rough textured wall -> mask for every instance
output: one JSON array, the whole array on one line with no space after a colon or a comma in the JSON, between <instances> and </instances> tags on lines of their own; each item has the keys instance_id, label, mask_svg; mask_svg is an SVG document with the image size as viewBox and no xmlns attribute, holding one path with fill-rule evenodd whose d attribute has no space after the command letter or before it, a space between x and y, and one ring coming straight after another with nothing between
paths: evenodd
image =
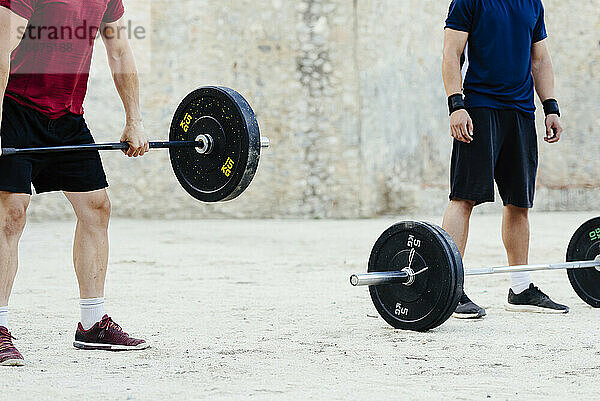
<instances>
[{"instance_id":1,"label":"rough textured wall","mask_svg":"<svg viewBox=\"0 0 600 401\"><path fill-rule=\"evenodd\" d=\"M365 217L414 209L437 212L446 204L450 144L445 100L440 73L443 23L449 0L226 0L218 2L205 0L125 0L130 20L149 29L148 40L133 43L141 71L142 99L146 127L152 139L166 138L171 117L179 101L191 90L208 83L229 86L241 91L256 111L263 134L271 138L273 147L264 153L256 180L246 193L232 203L206 206L195 201L180 189L172 174L166 150L135 161L113 152L103 153L115 215L138 217ZM560 146L541 145L541 165L537 203L538 209L597 208L600 182L598 171L600 112L600 0L573 0L546 3L550 45L557 72L557 85L568 133ZM106 65L104 50L100 42L96 49L89 94L86 103L87 119L98 141L114 141L120 137L124 116ZM69 216L71 210L59 194L35 196L30 213L37 218Z\"/></svg>"},{"instance_id":2,"label":"rough textured wall","mask_svg":"<svg viewBox=\"0 0 600 401\"><path fill-rule=\"evenodd\" d=\"M439 213L447 202L449 162L451 147L445 98L441 77L442 30L450 1L435 0L370 1L358 0L358 37L361 96L361 130L367 186L371 186L371 197L362 206L367 212L394 213L402 209L418 209ZM561 102L566 133L560 145L551 146L540 140L540 170L535 208L556 210L594 208L599 195L600 177L598 164L600 119L600 0L545 2L549 44L556 70L557 96ZM543 133L543 113L538 113L538 131ZM491 205L483 208L489 210L495 207Z\"/></svg>"}]
</instances>

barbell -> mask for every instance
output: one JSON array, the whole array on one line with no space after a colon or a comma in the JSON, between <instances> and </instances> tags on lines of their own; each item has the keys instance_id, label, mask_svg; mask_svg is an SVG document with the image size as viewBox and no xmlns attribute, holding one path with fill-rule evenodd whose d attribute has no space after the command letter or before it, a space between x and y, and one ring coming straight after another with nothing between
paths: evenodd
<instances>
[{"instance_id":1,"label":"barbell","mask_svg":"<svg viewBox=\"0 0 600 401\"><path fill-rule=\"evenodd\" d=\"M201 202L224 202L234 199L243 193L250 185L257 171L262 148L269 147L269 138L261 137L259 126L254 112L247 101L235 90L224 87L209 86L200 88L187 95L179 105L173 117L169 133L169 142L150 142L150 149L168 148L173 171L177 179L186 192ZM89 144L34 148L2 148L2 157L32 154L44 154L83 151L126 150L130 147L127 143Z\"/></svg>"},{"instance_id":2,"label":"barbell","mask_svg":"<svg viewBox=\"0 0 600 401\"><path fill-rule=\"evenodd\" d=\"M464 275L480 275L500 273L562 269L566 269L569 280L574 290L583 301L595 308L600 308L600 216L588 221L579 227L573 235L567 248L566 262L549 264L537 264L514 266L484 267L464 270L460 253L452 238L441 228L433 224L425 222L406 221L393 225L380 236L372 249L368 264L368 272L364 274L355 274L350 277L350 283L354 286L369 286L370 296L378 312L387 323L398 329L425 331L435 328L445 322L453 313L463 292Z\"/></svg>"}]
</instances>

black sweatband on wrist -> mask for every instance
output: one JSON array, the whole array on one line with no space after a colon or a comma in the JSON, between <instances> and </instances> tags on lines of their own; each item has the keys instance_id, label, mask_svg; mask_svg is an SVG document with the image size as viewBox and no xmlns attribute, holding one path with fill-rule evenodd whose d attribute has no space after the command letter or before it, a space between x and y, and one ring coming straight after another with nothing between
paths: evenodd
<instances>
[{"instance_id":1,"label":"black sweatband on wrist","mask_svg":"<svg viewBox=\"0 0 600 401\"><path fill-rule=\"evenodd\" d=\"M543 102L543 107L545 115L547 116L551 114L555 114L559 116L560 118L560 112L559 105L556 99L549 99Z\"/></svg>"},{"instance_id":2,"label":"black sweatband on wrist","mask_svg":"<svg viewBox=\"0 0 600 401\"><path fill-rule=\"evenodd\" d=\"M465 105L464 101L463 96L462 94L453 94L455 95L451 95L448 99L448 103L449 113L451 116L455 111L463 109L465 109Z\"/></svg>"}]
</instances>

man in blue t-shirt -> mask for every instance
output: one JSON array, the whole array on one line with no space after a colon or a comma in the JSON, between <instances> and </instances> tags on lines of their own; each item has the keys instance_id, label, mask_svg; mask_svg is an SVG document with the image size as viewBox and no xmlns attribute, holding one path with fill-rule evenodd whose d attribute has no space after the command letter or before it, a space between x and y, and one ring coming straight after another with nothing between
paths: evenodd
<instances>
[{"instance_id":1,"label":"man in blue t-shirt","mask_svg":"<svg viewBox=\"0 0 600 401\"><path fill-rule=\"evenodd\" d=\"M444 217L443 227L454 239L463 255L466 247L470 215L474 206L494 200L494 180L504 203L502 237L510 265L528 264L529 240L528 211L533 205L538 159L537 139L534 114L534 87L544 106L547 143L558 143L562 130L558 103L554 98L554 75L551 58L546 45L547 37L542 0L453 0L446 23L443 68L443 76L449 104L451 134L454 139L451 169L451 187L450 202ZM512 311L567 313L568 307L556 303L532 284L528 273L511 273L511 282L506 309ZM463 294L454 316L464 318L481 318L486 312ZM461 71L461 58L468 44L466 76L463 83Z\"/></svg>"}]
</instances>

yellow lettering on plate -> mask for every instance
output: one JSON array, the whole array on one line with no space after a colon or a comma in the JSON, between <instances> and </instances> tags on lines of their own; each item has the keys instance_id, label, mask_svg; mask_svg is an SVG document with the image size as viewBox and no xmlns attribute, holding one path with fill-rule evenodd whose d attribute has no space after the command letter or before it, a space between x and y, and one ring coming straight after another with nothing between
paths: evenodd
<instances>
[{"instance_id":1,"label":"yellow lettering on plate","mask_svg":"<svg viewBox=\"0 0 600 401\"><path fill-rule=\"evenodd\" d=\"M221 169L222 173L227 177L229 177L231 175L235 162L229 157L228 157Z\"/></svg>"},{"instance_id":2,"label":"yellow lettering on plate","mask_svg":"<svg viewBox=\"0 0 600 401\"><path fill-rule=\"evenodd\" d=\"M188 132L192 119L191 115L188 114L190 113L186 113L184 116L183 120L181 121L180 126L184 131L186 133Z\"/></svg>"}]
</instances>

